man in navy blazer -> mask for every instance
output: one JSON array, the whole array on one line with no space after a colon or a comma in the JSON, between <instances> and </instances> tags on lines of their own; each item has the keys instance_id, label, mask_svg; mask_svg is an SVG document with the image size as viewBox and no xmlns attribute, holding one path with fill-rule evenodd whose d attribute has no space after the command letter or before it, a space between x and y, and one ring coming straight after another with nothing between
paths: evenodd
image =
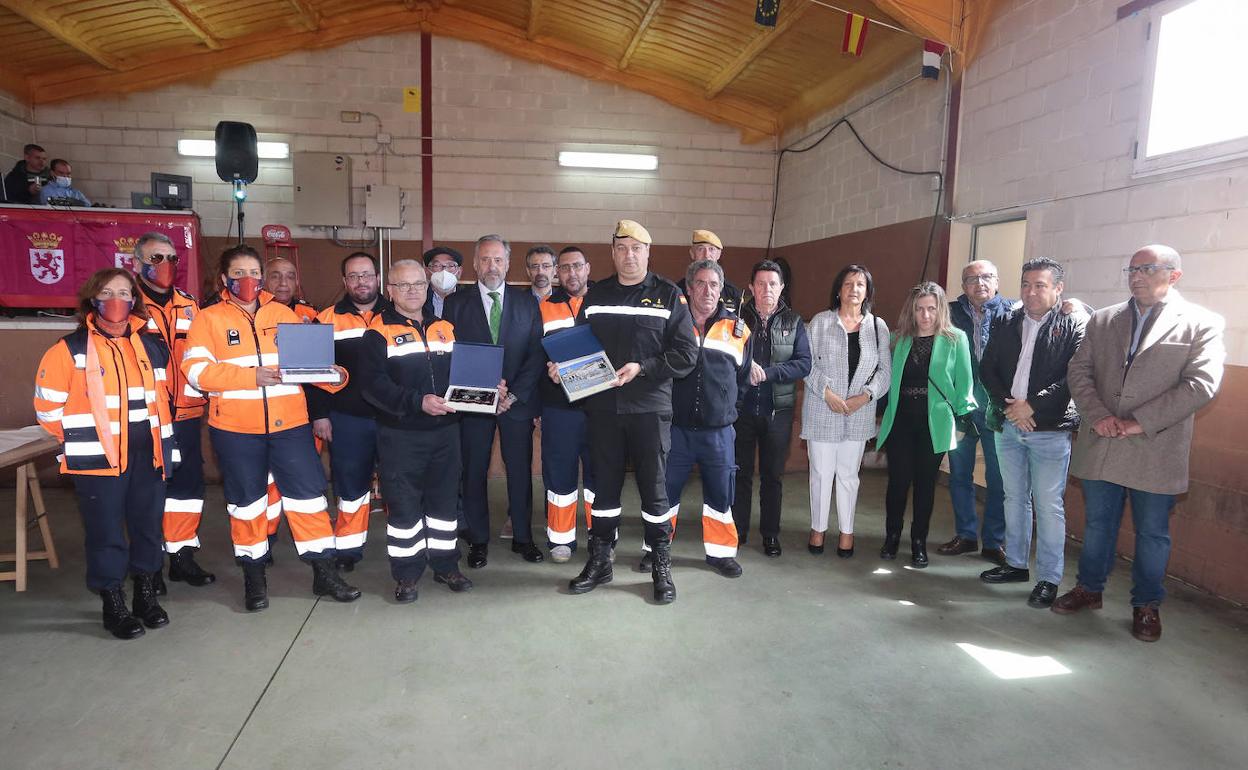
<instances>
[{"instance_id":1,"label":"man in navy blazer","mask_svg":"<svg viewBox=\"0 0 1248 770\"><path fill-rule=\"evenodd\" d=\"M454 325L456 341L502 345L504 349L503 374L508 392L496 415L464 414L460 422L463 463L463 508L469 546L467 562L472 569L486 565L490 530L486 479L496 428L507 477L508 511L513 527L512 551L521 554L527 562L542 562L543 554L533 543L531 527L532 503L532 438L535 417L540 416L540 398L536 383L546 367L541 345L542 325L539 307L529 289L505 285L510 259L510 245L501 235L492 234L479 237L473 249L477 283L461 288L446 298L444 317Z\"/></svg>"}]
</instances>

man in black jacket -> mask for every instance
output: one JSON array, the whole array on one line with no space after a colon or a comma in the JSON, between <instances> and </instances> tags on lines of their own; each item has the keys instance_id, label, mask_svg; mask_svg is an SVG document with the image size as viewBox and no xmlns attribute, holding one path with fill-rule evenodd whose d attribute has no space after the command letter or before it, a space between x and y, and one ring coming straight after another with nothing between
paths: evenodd
<instances>
[{"instance_id":1,"label":"man in black jacket","mask_svg":"<svg viewBox=\"0 0 1248 770\"><path fill-rule=\"evenodd\" d=\"M1055 600L1064 565L1065 520L1063 499L1071 450L1071 435L1080 422L1067 385L1067 366L1083 339L1087 315L1083 313L1061 314L1064 268L1049 258L1037 258L1024 263L1021 284L1022 308L1016 309L991 335L980 364L980 378L990 398L986 419L988 427L998 433L995 446L1004 485L1006 530L1005 564L983 572L980 579L989 583L1028 582L1033 504L1037 537L1036 555L1038 580L1027 602L1031 607L1048 608Z\"/></svg>"},{"instance_id":2,"label":"man in black jacket","mask_svg":"<svg viewBox=\"0 0 1248 770\"><path fill-rule=\"evenodd\" d=\"M24 156L4 178L5 202L17 204L39 204L42 186L51 182L52 177L46 150L37 144L27 144L24 148Z\"/></svg>"},{"instance_id":3,"label":"man in black jacket","mask_svg":"<svg viewBox=\"0 0 1248 770\"><path fill-rule=\"evenodd\" d=\"M508 391L496 415L464 414L460 423L463 460L463 509L469 544L468 566L475 569L486 566L490 531L487 489L487 475L496 429L500 439L500 452L506 469L508 512L515 535L510 549L532 563L544 561L544 555L533 542L531 526L532 502L532 451L533 419L540 415L540 398L536 387L546 361L541 345L542 325L538 304L529 290L504 284L510 262L510 244L501 236L494 234L479 237L474 248L474 265L478 281L447 297L443 317L454 325L457 341L503 346L503 378Z\"/></svg>"},{"instance_id":4,"label":"man in black jacket","mask_svg":"<svg viewBox=\"0 0 1248 770\"><path fill-rule=\"evenodd\" d=\"M675 588L671 580L670 542L673 512L669 510L665 487L666 458L671 446L672 380L691 373L699 351L686 301L676 285L648 270L650 235L638 222L620 219L612 236L612 257L617 273L593 286L586 295L583 314L616 370L616 386L584 399L596 488L590 543L590 557L584 569L569 585L571 593L584 593L612 580L610 552L619 525L625 465L631 458L641 499L646 542L654 552L651 574L656 602L666 605L675 599Z\"/></svg>"},{"instance_id":5,"label":"man in black jacket","mask_svg":"<svg viewBox=\"0 0 1248 770\"><path fill-rule=\"evenodd\" d=\"M759 527L765 555L773 558L782 555L779 538L782 496L782 475L789 456L797 381L809 376L812 366L812 353L805 326L800 316L781 299L785 287L781 266L774 261L764 260L753 267L750 286L752 297L742 307L741 316L753 333L752 356L748 385L739 390L738 416L735 426L735 455L738 468L733 515L740 545L747 541L751 524L755 455L757 451L759 472L760 520Z\"/></svg>"}]
</instances>

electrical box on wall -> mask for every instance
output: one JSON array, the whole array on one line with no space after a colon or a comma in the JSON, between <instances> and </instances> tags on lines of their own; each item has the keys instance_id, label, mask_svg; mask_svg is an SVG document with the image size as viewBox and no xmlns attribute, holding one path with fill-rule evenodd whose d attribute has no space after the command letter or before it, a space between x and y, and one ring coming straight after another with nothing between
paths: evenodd
<instances>
[{"instance_id":1,"label":"electrical box on wall","mask_svg":"<svg viewBox=\"0 0 1248 770\"><path fill-rule=\"evenodd\" d=\"M351 226L351 158L345 154L298 152L292 154L294 223L299 225L318 226Z\"/></svg>"},{"instance_id":2,"label":"electrical box on wall","mask_svg":"<svg viewBox=\"0 0 1248 770\"><path fill-rule=\"evenodd\" d=\"M370 227L399 228L403 227L401 202L402 192L398 186L370 184L366 186L366 225Z\"/></svg>"}]
</instances>

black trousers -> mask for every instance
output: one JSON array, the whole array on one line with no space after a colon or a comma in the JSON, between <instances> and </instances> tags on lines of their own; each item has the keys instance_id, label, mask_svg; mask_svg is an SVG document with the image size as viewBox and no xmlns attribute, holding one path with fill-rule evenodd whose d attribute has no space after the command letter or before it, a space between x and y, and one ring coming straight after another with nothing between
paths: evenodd
<instances>
[{"instance_id":1,"label":"black trousers","mask_svg":"<svg viewBox=\"0 0 1248 770\"><path fill-rule=\"evenodd\" d=\"M463 473L463 512L469 543L486 544L490 540L487 476L496 427L500 438L500 452L505 466L508 497L508 514L512 522L515 543L532 543L531 519L532 513L532 420L515 420L479 414L464 414L460 421Z\"/></svg>"},{"instance_id":2,"label":"black trousers","mask_svg":"<svg viewBox=\"0 0 1248 770\"><path fill-rule=\"evenodd\" d=\"M377 451L381 489L387 504L387 549L393 578L397 581L419 579L428 563L437 575L455 570L459 557L457 538L456 508L460 479L460 428L452 423L432 430L407 430L377 426Z\"/></svg>"},{"instance_id":3,"label":"black trousers","mask_svg":"<svg viewBox=\"0 0 1248 770\"><path fill-rule=\"evenodd\" d=\"M676 511L669 511L665 486L666 462L671 446L671 414L617 414L605 411L587 411L587 424L596 484L591 533L610 542L615 542L622 510L621 497L627 461L631 460L641 501L645 543L653 548L658 542L670 542L672 533L671 517Z\"/></svg>"},{"instance_id":4,"label":"black trousers","mask_svg":"<svg viewBox=\"0 0 1248 770\"><path fill-rule=\"evenodd\" d=\"M163 567L163 545L162 522L165 497L165 484L160 471L153 467L153 443L148 423L144 421L129 425L127 470L117 477L72 474L85 535L86 582L89 589L98 591L122 586L127 573L155 573Z\"/></svg>"},{"instance_id":5,"label":"black trousers","mask_svg":"<svg viewBox=\"0 0 1248 770\"><path fill-rule=\"evenodd\" d=\"M933 507L937 475L945 452L934 452L926 413L904 413L899 410L885 444L889 472L886 495L886 534L901 536L907 499L913 487L913 516L910 532L912 540L926 541Z\"/></svg>"},{"instance_id":6,"label":"black trousers","mask_svg":"<svg viewBox=\"0 0 1248 770\"><path fill-rule=\"evenodd\" d=\"M756 451L758 458L760 498L760 534L764 537L779 537L782 497L782 476L789 456L793 419L793 409L776 410L772 415L741 415L735 423L736 438L735 447L737 469L735 498L732 511L739 542L745 542L750 531L753 502L753 479Z\"/></svg>"}]
</instances>

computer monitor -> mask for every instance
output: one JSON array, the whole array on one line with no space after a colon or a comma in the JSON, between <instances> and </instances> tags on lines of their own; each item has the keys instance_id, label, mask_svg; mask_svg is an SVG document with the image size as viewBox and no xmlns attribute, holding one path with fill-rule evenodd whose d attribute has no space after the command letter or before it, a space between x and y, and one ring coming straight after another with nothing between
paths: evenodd
<instances>
[{"instance_id":1,"label":"computer monitor","mask_svg":"<svg viewBox=\"0 0 1248 770\"><path fill-rule=\"evenodd\" d=\"M163 208L176 210L192 208L192 177L176 175L153 172L151 176L151 196L154 202Z\"/></svg>"}]
</instances>

